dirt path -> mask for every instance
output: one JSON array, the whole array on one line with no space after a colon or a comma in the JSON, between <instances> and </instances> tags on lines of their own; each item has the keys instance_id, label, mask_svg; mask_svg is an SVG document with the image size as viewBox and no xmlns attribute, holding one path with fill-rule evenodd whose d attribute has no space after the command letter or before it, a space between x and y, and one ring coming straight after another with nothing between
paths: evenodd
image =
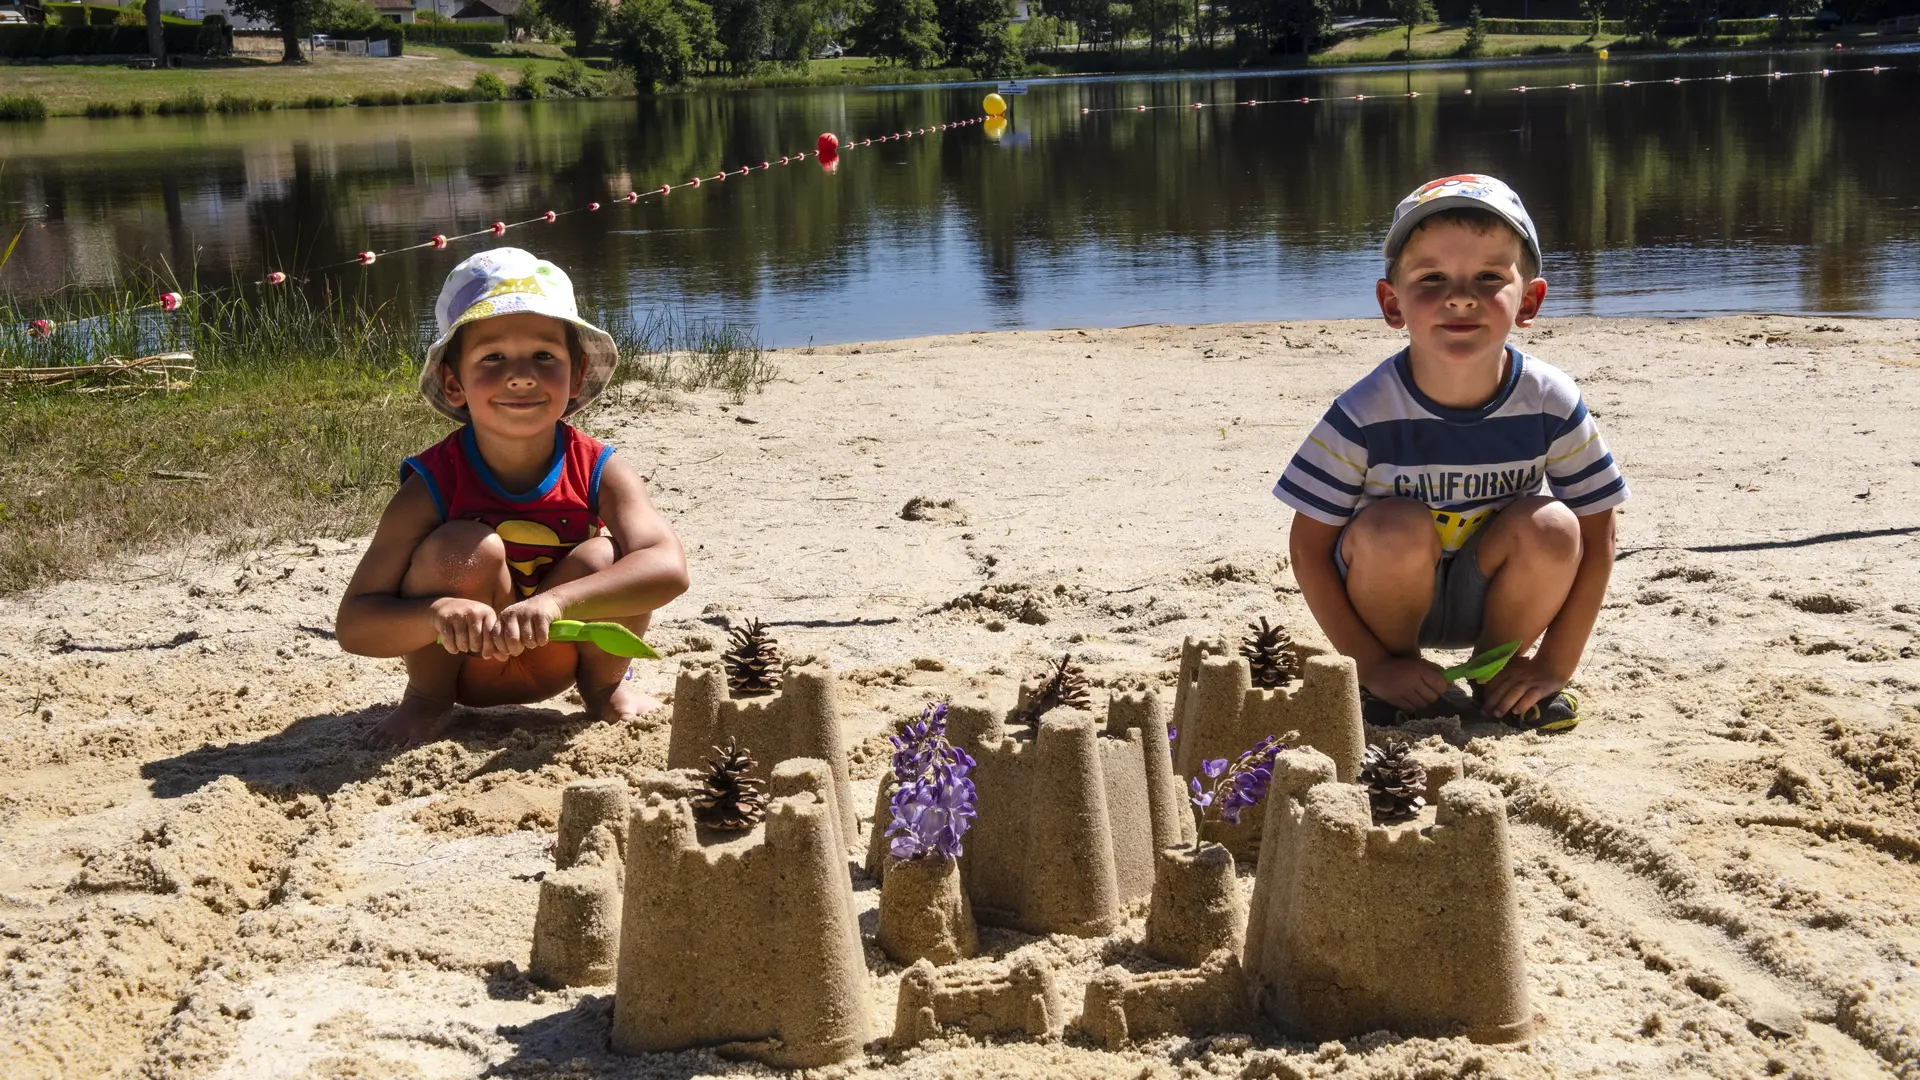
<instances>
[{"instance_id":1,"label":"dirt path","mask_svg":"<svg viewBox=\"0 0 1920 1080\"><path fill-rule=\"evenodd\" d=\"M1751 317L1697 322L1554 320L1528 345L1578 378L1636 492L1621 519L1621 561L1580 686L1589 718L1574 734L1475 739L1471 769L1508 793L1539 1038L1523 1049L1378 1035L1326 1047L1167 1038L1115 1056L1082 1044L934 1045L847 1071L902 1076L1920 1076L1920 658L1920 323ZM341 656L330 618L359 546L322 541L223 561L188 552L132 558L84 581L4 601L0 632L0 1042L8 1076L673 1076L756 1071L699 1053L625 1060L603 1050L609 990L545 993L521 977L560 788L571 779L662 764L665 713L633 727L583 726L573 704L472 718L456 739L391 757L358 749L356 737L400 692L398 666ZM1383 326L1328 322L967 336L775 354L785 377L741 407L701 394L669 410L596 409L594 427L638 465L691 550L695 589L664 612L655 640L669 655L711 655L732 619L766 618L791 652L824 656L844 679L859 777L872 784L882 728L964 681L1003 687L1070 646L1103 683L1170 680L1182 636L1233 631L1261 614L1311 626L1284 564L1286 516L1266 488L1330 397L1395 347ZM1076 987L1142 930L1137 918L1108 942L984 934L991 950L1044 952ZM877 1016L890 1025L897 972L870 949ZM672 662L637 674L652 693L672 689ZM954 503L902 519L912 496Z\"/></svg>"}]
</instances>

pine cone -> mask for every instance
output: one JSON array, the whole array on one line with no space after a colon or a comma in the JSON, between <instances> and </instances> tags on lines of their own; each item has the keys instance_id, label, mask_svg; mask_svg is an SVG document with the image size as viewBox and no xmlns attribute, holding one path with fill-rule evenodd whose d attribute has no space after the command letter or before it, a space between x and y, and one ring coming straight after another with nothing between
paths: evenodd
<instances>
[{"instance_id":1,"label":"pine cone","mask_svg":"<svg viewBox=\"0 0 1920 1080\"><path fill-rule=\"evenodd\" d=\"M1286 630L1279 626L1269 626L1267 618L1262 617L1259 623L1250 626L1252 634L1246 638L1240 648L1240 654L1249 661L1253 686L1266 689L1275 689L1299 676L1299 661L1293 649L1293 640Z\"/></svg>"},{"instance_id":2,"label":"pine cone","mask_svg":"<svg viewBox=\"0 0 1920 1080\"><path fill-rule=\"evenodd\" d=\"M781 680L781 659L778 645L759 620L749 620L744 628L736 627L729 631L730 648L722 657L731 690L736 693L765 693L777 690Z\"/></svg>"},{"instance_id":3,"label":"pine cone","mask_svg":"<svg viewBox=\"0 0 1920 1080\"><path fill-rule=\"evenodd\" d=\"M1038 675L1039 685L1015 720L1029 725L1037 732L1041 717L1047 712L1059 706L1080 709L1090 708L1087 683L1083 669L1072 663L1071 653L1063 655L1050 671Z\"/></svg>"},{"instance_id":4,"label":"pine cone","mask_svg":"<svg viewBox=\"0 0 1920 1080\"><path fill-rule=\"evenodd\" d=\"M766 799L761 781L746 775L755 766L746 749L738 747L731 737L725 748L713 747L715 757L709 760L709 772L705 779L703 791L692 800L695 815L700 822L713 828L727 830L749 829L764 818Z\"/></svg>"},{"instance_id":5,"label":"pine cone","mask_svg":"<svg viewBox=\"0 0 1920 1080\"><path fill-rule=\"evenodd\" d=\"M1360 782L1368 789L1374 823L1381 824L1407 820L1417 815L1425 804L1426 776L1424 768L1410 756L1411 744L1403 740L1382 745L1369 746L1363 755Z\"/></svg>"}]
</instances>

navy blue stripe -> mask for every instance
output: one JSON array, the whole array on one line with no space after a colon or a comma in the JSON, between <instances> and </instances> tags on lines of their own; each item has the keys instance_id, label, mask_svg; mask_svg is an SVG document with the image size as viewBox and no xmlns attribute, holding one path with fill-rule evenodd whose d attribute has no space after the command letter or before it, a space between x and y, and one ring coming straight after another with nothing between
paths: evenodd
<instances>
[{"instance_id":1,"label":"navy blue stripe","mask_svg":"<svg viewBox=\"0 0 1920 1080\"><path fill-rule=\"evenodd\" d=\"M1351 508L1338 506L1301 488L1283 476L1277 486L1299 501L1330 515L1345 519L1350 518L1353 513Z\"/></svg>"},{"instance_id":2,"label":"navy blue stripe","mask_svg":"<svg viewBox=\"0 0 1920 1080\"><path fill-rule=\"evenodd\" d=\"M1525 355L1509 344L1506 348L1510 362L1508 377L1496 396L1484 405L1474 409L1457 409L1444 406L1427 396L1419 387L1413 376L1409 350L1403 350L1392 358L1391 362L1406 391L1420 406L1436 416L1460 423L1477 422L1490 416L1504 406L1519 383L1525 362Z\"/></svg>"},{"instance_id":3,"label":"navy blue stripe","mask_svg":"<svg viewBox=\"0 0 1920 1080\"><path fill-rule=\"evenodd\" d=\"M1576 401L1576 407L1572 414L1549 434L1549 444L1577 430L1586 420L1589 414L1583 399ZM1549 413L1547 419L1552 419Z\"/></svg>"},{"instance_id":4,"label":"navy blue stripe","mask_svg":"<svg viewBox=\"0 0 1920 1080\"><path fill-rule=\"evenodd\" d=\"M403 485L410 474L419 476L423 481L435 505L441 520L445 521L447 517L447 508L444 498L431 474L417 458L408 458L402 461L400 469L400 480Z\"/></svg>"},{"instance_id":5,"label":"navy blue stripe","mask_svg":"<svg viewBox=\"0 0 1920 1080\"><path fill-rule=\"evenodd\" d=\"M1350 484L1340 480L1296 454L1288 468L1288 472L1298 471L1334 489L1357 498L1363 493L1364 487L1360 484Z\"/></svg>"},{"instance_id":6,"label":"navy blue stripe","mask_svg":"<svg viewBox=\"0 0 1920 1080\"><path fill-rule=\"evenodd\" d=\"M604 446L596 459L591 473L588 503L589 510L594 516L599 517L598 499L603 469L607 461L614 452L614 448L610 446Z\"/></svg>"},{"instance_id":7,"label":"navy blue stripe","mask_svg":"<svg viewBox=\"0 0 1920 1080\"><path fill-rule=\"evenodd\" d=\"M1567 498L1562 500L1569 508L1577 510L1582 507L1604 499L1621 491L1625 488L1625 482L1623 477L1617 477L1613 482L1598 490L1575 498Z\"/></svg>"},{"instance_id":8,"label":"navy blue stripe","mask_svg":"<svg viewBox=\"0 0 1920 1080\"><path fill-rule=\"evenodd\" d=\"M1366 437L1362 430L1345 412L1336 401L1325 414L1324 422L1343 438L1356 446L1367 446Z\"/></svg>"},{"instance_id":9,"label":"navy blue stripe","mask_svg":"<svg viewBox=\"0 0 1920 1080\"><path fill-rule=\"evenodd\" d=\"M1385 463L1411 469L1433 468L1443 466L1486 466L1516 462L1530 462L1544 457L1548 444L1538 415L1491 417L1466 426L1440 419L1386 420L1366 425L1363 430L1370 466Z\"/></svg>"},{"instance_id":10,"label":"navy blue stripe","mask_svg":"<svg viewBox=\"0 0 1920 1080\"><path fill-rule=\"evenodd\" d=\"M1609 452L1598 460L1571 476L1556 476L1549 470L1549 479L1558 487L1571 487L1599 473L1613 468L1614 462Z\"/></svg>"}]
</instances>

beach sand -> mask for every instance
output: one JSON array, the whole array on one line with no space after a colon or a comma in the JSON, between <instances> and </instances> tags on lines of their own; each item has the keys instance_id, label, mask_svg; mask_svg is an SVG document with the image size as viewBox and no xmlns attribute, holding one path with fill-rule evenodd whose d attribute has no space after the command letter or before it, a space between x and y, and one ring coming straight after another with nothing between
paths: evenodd
<instances>
[{"instance_id":1,"label":"beach sand","mask_svg":"<svg viewBox=\"0 0 1920 1080\"><path fill-rule=\"evenodd\" d=\"M1084 1043L934 1043L820 1075L1159 1077L1920 1076L1920 437L1920 323L1750 316L1699 321L1548 319L1516 340L1577 378L1635 492L1620 516L1618 569L1577 686L1587 719L1574 733L1475 738L1470 769L1508 797L1537 1038L1522 1048L1378 1034L1315 1048L1263 1034L1154 1041L1114 1054ZM663 764L666 710L635 726L583 725L574 703L468 716L454 739L394 755L359 749L358 735L400 696L400 665L342 656L329 627L362 541L317 540L230 559L196 549L131 555L93 577L0 602L0 1072L8 1076L631 1076L766 1073L703 1053L622 1059L604 1049L612 988L543 992L522 976L561 789L571 779ZM707 392L643 411L614 400L594 409L589 425L638 467L689 549L694 589L661 613L652 638L669 660L636 669L640 686L668 694L679 657L713 657L731 621L767 619L790 654L821 656L839 672L863 816L885 759L883 730L941 693L981 680L1004 689L1070 648L1101 685L1170 684L1183 636L1234 633L1261 615L1316 636L1285 562L1287 511L1268 494L1276 474L1330 399L1398 346L1380 323L1335 322L984 334L773 353L783 377L741 405ZM1106 941L982 933L988 951L1036 953L1062 968L1074 1012L1086 979L1143 933L1139 915ZM868 946L877 1038L890 1030L898 971ZM939 503L911 521L901 511L916 496Z\"/></svg>"}]
</instances>

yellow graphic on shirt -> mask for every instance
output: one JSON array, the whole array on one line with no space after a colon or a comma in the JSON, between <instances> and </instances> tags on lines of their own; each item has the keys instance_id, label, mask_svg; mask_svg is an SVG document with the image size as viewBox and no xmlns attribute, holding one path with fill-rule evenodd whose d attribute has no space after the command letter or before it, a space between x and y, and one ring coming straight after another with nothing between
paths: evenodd
<instances>
[{"instance_id":1,"label":"yellow graphic on shirt","mask_svg":"<svg viewBox=\"0 0 1920 1080\"><path fill-rule=\"evenodd\" d=\"M555 555L561 556L577 544L562 540L552 528L537 522L520 519L510 519L496 524L493 529L507 545L508 562L516 589L523 598L533 595L544 575L543 569L556 561ZM551 555L541 553L541 549L555 553Z\"/></svg>"},{"instance_id":2,"label":"yellow graphic on shirt","mask_svg":"<svg viewBox=\"0 0 1920 1080\"><path fill-rule=\"evenodd\" d=\"M1491 518L1498 508L1488 507L1464 513L1447 512L1429 507L1435 523L1435 527L1442 541L1444 552L1456 552Z\"/></svg>"}]
</instances>

